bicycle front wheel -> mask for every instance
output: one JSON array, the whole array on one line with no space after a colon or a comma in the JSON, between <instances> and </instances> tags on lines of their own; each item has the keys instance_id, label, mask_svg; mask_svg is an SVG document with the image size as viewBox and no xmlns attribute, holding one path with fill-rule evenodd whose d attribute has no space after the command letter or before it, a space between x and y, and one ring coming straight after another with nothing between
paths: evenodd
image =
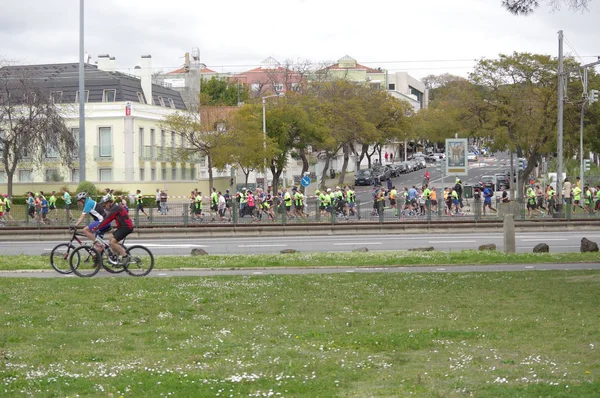
<instances>
[{"instance_id":1,"label":"bicycle front wheel","mask_svg":"<svg viewBox=\"0 0 600 398\"><path fill-rule=\"evenodd\" d=\"M70 266L74 274L81 277L91 277L98 273L100 268L99 263L102 261L100 255L96 249L91 246L84 245L74 249L70 257Z\"/></svg>"},{"instance_id":2,"label":"bicycle front wheel","mask_svg":"<svg viewBox=\"0 0 600 398\"><path fill-rule=\"evenodd\" d=\"M53 248L50 257L50 261L52 268L56 271L61 274L69 274L73 272L70 266L70 257L75 248L76 247L68 243L62 243ZM78 254L77 257L73 259L75 267L78 267L80 259Z\"/></svg>"},{"instance_id":3,"label":"bicycle front wheel","mask_svg":"<svg viewBox=\"0 0 600 398\"><path fill-rule=\"evenodd\" d=\"M125 265L125 269L128 274L134 276L144 276L151 272L154 266L154 261L153 254L146 247L137 245L139 246L132 246L127 249L127 253L129 257L129 261L127 265Z\"/></svg>"}]
</instances>

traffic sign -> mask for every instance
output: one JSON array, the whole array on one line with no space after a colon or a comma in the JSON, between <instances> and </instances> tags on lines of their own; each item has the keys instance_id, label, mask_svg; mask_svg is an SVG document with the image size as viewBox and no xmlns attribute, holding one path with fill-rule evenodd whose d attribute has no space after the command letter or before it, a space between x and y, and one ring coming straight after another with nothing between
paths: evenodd
<instances>
[{"instance_id":1,"label":"traffic sign","mask_svg":"<svg viewBox=\"0 0 600 398\"><path fill-rule=\"evenodd\" d=\"M304 176L301 180L301 185L305 187L309 186L311 183L311 178L310 180L309 176Z\"/></svg>"}]
</instances>

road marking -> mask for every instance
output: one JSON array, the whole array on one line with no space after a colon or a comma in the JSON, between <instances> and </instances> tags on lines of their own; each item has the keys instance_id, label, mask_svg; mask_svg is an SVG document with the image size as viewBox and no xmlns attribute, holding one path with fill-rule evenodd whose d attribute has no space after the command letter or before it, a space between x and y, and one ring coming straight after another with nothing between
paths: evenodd
<instances>
[{"instance_id":1,"label":"road marking","mask_svg":"<svg viewBox=\"0 0 600 398\"><path fill-rule=\"evenodd\" d=\"M282 244L257 244L255 245L238 245L239 248L245 248L262 247L284 247L288 245Z\"/></svg>"},{"instance_id":2,"label":"road marking","mask_svg":"<svg viewBox=\"0 0 600 398\"><path fill-rule=\"evenodd\" d=\"M436 271L444 271L447 269L443 268L437 268Z\"/></svg>"},{"instance_id":3,"label":"road marking","mask_svg":"<svg viewBox=\"0 0 600 398\"><path fill-rule=\"evenodd\" d=\"M381 242L346 242L344 243L333 243L334 247L336 245L340 246L345 245L380 245L383 243Z\"/></svg>"},{"instance_id":4,"label":"road marking","mask_svg":"<svg viewBox=\"0 0 600 398\"><path fill-rule=\"evenodd\" d=\"M256 271L258 272L253 272L253 274L258 275L264 274L262 273L264 272L260 272Z\"/></svg>"},{"instance_id":5,"label":"road marking","mask_svg":"<svg viewBox=\"0 0 600 398\"><path fill-rule=\"evenodd\" d=\"M210 246L194 244L168 244L146 243L138 243L140 244L148 247L165 248L199 248L210 247ZM136 244L138 244L137 241Z\"/></svg>"},{"instance_id":6,"label":"road marking","mask_svg":"<svg viewBox=\"0 0 600 398\"><path fill-rule=\"evenodd\" d=\"M526 266L523 268L528 269L532 269L535 267L533 266Z\"/></svg>"},{"instance_id":7,"label":"road marking","mask_svg":"<svg viewBox=\"0 0 600 398\"><path fill-rule=\"evenodd\" d=\"M165 273L159 273L156 275L161 276L167 276L167 274Z\"/></svg>"},{"instance_id":8,"label":"road marking","mask_svg":"<svg viewBox=\"0 0 600 398\"><path fill-rule=\"evenodd\" d=\"M477 241L473 240L465 240L461 241L428 241L428 243L474 243Z\"/></svg>"},{"instance_id":9,"label":"road marking","mask_svg":"<svg viewBox=\"0 0 600 398\"><path fill-rule=\"evenodd\" d=\"M520 239L521 241L526 242L531 242L543 240L544 241L565 241L569 239L563 238L555 238L543 239L539 238L541 239Z\"/></svg>"}]
</instances>

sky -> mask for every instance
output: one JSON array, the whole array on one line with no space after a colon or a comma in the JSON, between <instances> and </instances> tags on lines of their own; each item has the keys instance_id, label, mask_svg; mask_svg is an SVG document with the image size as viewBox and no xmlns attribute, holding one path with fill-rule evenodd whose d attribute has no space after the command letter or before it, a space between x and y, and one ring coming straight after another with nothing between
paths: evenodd
<instances>
[{"instance_id":1,"label":"sky","mask_svg":"<svg viewBox=\"0 0 600 398\"><path fill-rule=\"evenodd\" d=\"M151 54L153 71L167 72L182 67L185 53L198 47L202 63L218 72L239 72L256 67L269 56L281 62L288 60L308 60L316 64L333 63L347 54L368 67L380 67L391 72L404 71L417 78L432 74L450 73L465 76L472 70L476 59L497 57L499 53L526 52L558 55L557 32L562 29L566 38L565 53L575 56L584 63L595 62L600 51L600 0L592 0L588 12L573 11L565 7L555 12L544 4L531 16L515 16L503 9L500 0L426 0L416 1L380 0L372 3L353 0L222 0L218 1L178 0L173 3L161 0L85 0L85 48L94 63L100 53L116 57L117 70L131 72L142 54ZM0 58L21 64L79 62L79 0L2 0L0 18Z\"/></svg>"}]
</instances>

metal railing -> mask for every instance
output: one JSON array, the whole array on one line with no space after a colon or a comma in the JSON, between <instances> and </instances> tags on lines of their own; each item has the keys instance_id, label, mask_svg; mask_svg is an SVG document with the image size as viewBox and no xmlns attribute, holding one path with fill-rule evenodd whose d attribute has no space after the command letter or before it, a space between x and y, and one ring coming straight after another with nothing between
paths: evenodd
<instances>
[{"instance_id":1,"label":"metal railing","mask_svg":"<svg viewBox=\"0 0 600 398\"><path fill-rule=\"evenodd\" d=\"M505 214L514 214L516 221L561 219L571 221L582 220L600 220L600 211L596 210L596 203L584 207L566 204L559 210L550 211L529 208L525 202L512 202L507 204L492 202L492 207L497 211L483 210L483 201L463 199L464 211L458 212L454 209L449 210L444 202L440 203L436 206L430 203L418 204L408 209L402 209L403 205L393 208L381 202L358 202L351 208L319 207L315 199L308 199L301 214L293 205L288 210L284 205L272 206L268 209L253 208L233 202L221 217L216 210L211 210L208 201L204 201L201 213L196 206L186 203L164 203L160 208L153 204L143 208L143 212L134 204L129 204L129 213L136 227L174 226L183 227L194 225L239 225L248 224L271 225L316 224L407 223L425 223L430 224L463 221L469 222L494 221L502 220ZM10 218L5 216L5 226L42 228L71 225L81 214L81 208L73 204L68 212L64 209L64 205L58 204L58 209L49 211L45 217L40 208L29 210L27 205L15 205L11 207Z\"/></svg>"}]
</instances>

